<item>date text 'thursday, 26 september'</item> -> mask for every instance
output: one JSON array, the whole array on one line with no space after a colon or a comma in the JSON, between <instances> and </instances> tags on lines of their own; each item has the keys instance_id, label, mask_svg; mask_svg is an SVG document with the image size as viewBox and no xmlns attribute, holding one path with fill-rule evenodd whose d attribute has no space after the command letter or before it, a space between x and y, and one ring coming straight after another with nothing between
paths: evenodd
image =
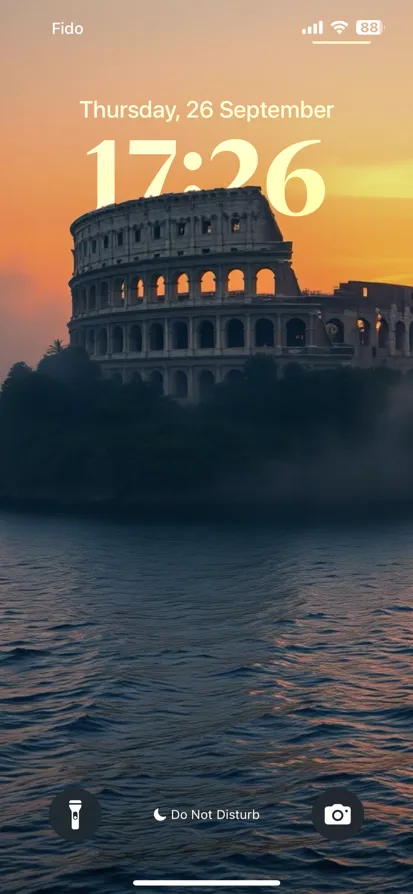
<instances>
[{"instance_id":1,"label":"date text 'thursday, 26 september'","mask_svg":"<svg viewBox=\"0 0 413 894\"><path fill-rule=\"evenodd\" d=\"M176 123L181 119L207 120L216 117L226 120L243 120L249 123L257 120L298 119L306 120L315 119L329 119L333 116L334 104L323 104L313 105L301 100L292 104L271 104L261 101L254 104L238 104L228 100L223 101L217 104L207 100L190 100L183 107L175 104L168 104L156 103L150 100L141 104L104 104L93 99L79 101L84 119L127 119L162 120L166 123Z\"/></svg>"}]
</instances>

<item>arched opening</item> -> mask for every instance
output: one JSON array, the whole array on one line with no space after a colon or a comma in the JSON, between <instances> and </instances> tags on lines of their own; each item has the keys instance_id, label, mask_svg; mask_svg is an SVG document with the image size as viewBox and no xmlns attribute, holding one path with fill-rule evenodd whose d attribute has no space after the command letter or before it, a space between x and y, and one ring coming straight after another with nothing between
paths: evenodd
<instances>
[{"instance_id":1,"label":"arched opening","mask_svg":"<svg viewBox=\"0 0 413 894\"><path fill-rule=\"evenodd\" d=\"M107 308L109 301L109 288L107 282L103 282L100 284L99 297L99 304L101 309Z\"/></svg>"},{"instance_id":2,"label":"arched opening","mask_svg":"<svg viewBox=\"0 0 413 894\"><path fill-rule=\"evenodd\" d=\"M298 318L293 318L287 322L286 329L286 333L287 337L286 341L287 347L304 347L306 343L306 325L304 321Z\"/></svg>"},{"instance_id":3,"label":"arched opening","mask_svg":"<svg viewBox=\"0 0 413 894\"><path fill-rule=\"evenodd\" d=\"M274 327L272 321L268 319L258 319L255 324L255 347L274 347Z\"/></svg>"},{"instance_id":4,"label":"arched opening","mask_svg":"<svg viewBox=\"0 0 413 894\"><path fill-rule=\"evenodd\" d=\"M333 318L328 321L326 325L326 330L331 342L334 344L344 344L344 328L343 324L341 320L337 318Z\"/></svg>"},{"instance_id":5,"label":"arched opening","mask_svg":"<svg viewBox=\"0 0 413 894\"><path fill-rule=\"evenodd\" d=\"M198 347L202 349L213 349L215 346L215 330L214 323L209 320L205 320L200 323L198 331Z\"/></svg>"},{"instance_id":6,"label":"arched opening","mask_svg":"<svg viewBox=\"0 0 413 894\"><path fill-rule=\"evenodd\" d=\"M80 313L85 313L86 309L86 289L82 288L80 292L80 299L79 303L80 307L79 306Z\"/></svg>"},{"instance_id":7,"label":"arched opening","mask_svg":"<svg viewBox=\"0 0 413 894\"><path fill-rule=\"evenodd\" d=\"M107 332L106 328L102 328L98 330L97 347L97 352L99 356L103 356L107 354Z\"/></svg>"},{"instance_id":8,"label":"arched opening","mask_svg":"<svg viewBox=\"0 0 413 894\"><path fill-rule=\"evenodd\" d=\"M76 317L79 311L79 301L78 294L77 290L74 290L72 294L72 317Z\"/></svg>"},{"instance_id":9,"label":"arched opening","mask_svg":"<svg viewBox=\"0 0 413 894\"><path fill-rule=\"evenodd\" d=\"M199 399L204 400L210 396L215 384L214 373L210 370L202 370L199 375L198 380Z\"/></svg>"},{"instance_id":10,"label":"arched opening","mask_svg":"<svg viewBox=\"0 0 413 894\"><path fill-rule=\"evenodd\" d=\"M225 381L229 384L235 384L240 382L244 377L242 370L238 369L231 369L226 373L225 377Z\"/></svg>"},{"instance_id":11,"label":"arched opening","mask_svg":"<svg viewBox=\"0 0 413 894\"><path fill-rule=\"evenodd\" d=\"M131 375L130 380L131 384L141 384L142 382L142 378L141 374L137 371L133 371Z\"/></svg>"},{"instance_id":12,"label":"arched opening","mask_svg":"<svg viewBox=\"0 0 413 894\"><path fill-rule=\"evenodd\" d=\"M174 393L177 398L183 399L188 397L188 381L186 373L180 370L175 373L174 380Z\"/></svg>"},{"instance_id":13,"label":"arched opening","mask_svg":"<svg viewBox=\"0 0 413 894\"><path fill-rule=\"evenodd\" d=\"M96 287L97 286L93 285L89 287L89 310L92 311L96 310Z\"/></svg>"},{"instance_id":14,"label":"arched opening","mask_svg":"<svg viewBox=\"0 0 413 894\"><path fill-rule=\"evenodd\" d=\"M240 218L238 214L234 214L231 219L231 233L235 233L240 231Z\"/></svg>"},{"instance_id":15,"label":"arched opening","mask_svg":"<svg viewBox=\"0 0 413 894\"><path fill-rule=\"evenodd\" d=\"M88 329L87 340L87 350L90 355L94 354L95 352L95 331L94 329L90 329L89 331Z\"/></svg>"},{"instance_id":16,"label":"arched opening","mask_svg":"<svg viewBox=\"0 0 413 894\"><path fill-rule=\"evenodd\" d=\"M357 321L358 332L359 338L359 344L362 346L370 346L370 324L367 320L363 318L359 318Z\"/></svg>"},{"instance_id":17,"label":"arched opening","mask_svg":"<svg viewBox=\"0 0 413 894\"><path fill-rule=\"evenodd\" d=\"M113 300L114 306L123 306L125 303L126 291L125 284L124 280L116 280L114 286Z\"/></svg>"},{"instance_id":18,"label":"arched opening","mask_svg":"<svg viewBox=\"0 0 413 894\"><path fill-rule=\"evenodd\" d=\"M123 352L123 330L121 326L115 326L112 332L112 352L117 354Z\"/></svg>"},{"instance_id":19,"label":"arched opening","mask_svg":"<svg viewBox=\"0 0 413 894\"><path fill-rule=\"evenodd\" d=\"M276 283L274 271L268 268L263 268L257 271L255 279L255 291L257 295L270 295L272 296L276 294Z\"/></svg>"},{"instance_id":20,"label":"arched opening","mask_svg":"<svg viewBox=\"0 0 413 894\"><path fill-rule=\"evenodd\" d=\"M216 293L216 279L215 274L211 271L207 271L202 274L200 281L200 290L202 294L209 294L211 295Z\"/></svg>"},{"instance_id":21,"label":"arched opening","mask_svg":"<svg viewBox=\"0 0 413 894\"><path fill-rule=\"evenodd\" d=\"M136 303L142 303L142 302L144 298L144 284L143 280L140 278L136 280L135 287L135 299Z\"/></svg>"},{"instance_id":22,"label":"arched opening","mask_svg":"<svg viewBox=\"0 0 413 894\"><path fill-rule=\"evenodd\" d=\"M163 394L164 389L164 385L163 374L159 370L155 370L151 372L149 379L150 383L155 387L159 394Z\"/></svg>"},{"instance_id":23,"label":"arched opening","mask_svg":"<svg viewBox=\"0 0 413 894\"><path fill-rule=\"evenodd\" d=\"M395 347L397 351L401 351L404 349L405 327L404 323L401 321L397 321L395 328Z\"/></svg>"},{"instance_id":24,"label":"arched opening","mask_svg":"<svg viewBox=\"0 0 413 894\"><path fill-rule=\"evenodd\" d=\"M228 272L227 281L227 293L243 293L245 288L245 279L243 271L239 269L235 269Z\"/></svg>"},{"instance_id":25,"label":"arched opening","mask_svg":"<svg viewBox=\"0 0 413 894\"><path fill-rule=\"evenodd\" d=\"M162 351L164 348L164 333L163 326L159 323L153 323L150 328L149 337L149 345L151 351Z\"/></svg>"},{"instance_id":26,"label":"arched opening","mask_svg":"<svg viewBox=\"0 0 413 894\"><path fill-rule=\"evenodd\" d=\"M158 300L163 299L165 296L165 280L163 276L159 276L156 281L156 296Z\"/></svg>"},{"instance_id":27,"label":"arched opening","mask_svg":"<svg viewBox=\"0 0 413 894\"><path fill-rule=\"evenodd\" d=\"M409 329L409 347L410 353L413 353L413 323L411 323Z\"/></svg>"},{"instance_id":28,"label":"arched opening","mask_svg":"<svg viewBox=\"0 0 413 894\"><path fill-rule=\"evenodd\" d=\"M142 331L140 325L132 325L129 331L129 351L133 353L137 353L142 351Z\"/></svg>"},{"instance_id":29,"label":"arched opening","mask_svg":"<svg viewBox=\"0 0 413 894\"><path fill-rule=\"evenodd\" d=\"M240 348L244 347L244 325L242 321L237 319L233 319L228 322L226 328L226 348Z\"/></svg>"},{"instance_id":30,"label":"arched opening","mask_svg":"<svg viewBox=\"0 0 413 894\"><path fill-rule=\"evenodd\" d=\"M389 327L384 317L380 313L377 318L376 324L377 336L377 343L378 347L383 349L388 347L389 333Z\"/></svg>"},{"instance_id":31,"label":"arched opening","mask_svg":"<svg viewBox=\"0 0 413 894\"><path fill-rule=\"evenodd\" d=\"M178 321L173 324L172 333L172 345L173 349L180 350L188 350L188 328L186 323L182 321Z\"/></svg>"},{"instance_id":32,"label":"arched opening","mask_svg":"<svg viewBox=\"0 0 413 894\"><path fill-rule=\"evenodd\" d=\"M176 279L176 294L180 296L189 296L189 279L187 273L183 273Z\"/></svg>"}]
</instances>

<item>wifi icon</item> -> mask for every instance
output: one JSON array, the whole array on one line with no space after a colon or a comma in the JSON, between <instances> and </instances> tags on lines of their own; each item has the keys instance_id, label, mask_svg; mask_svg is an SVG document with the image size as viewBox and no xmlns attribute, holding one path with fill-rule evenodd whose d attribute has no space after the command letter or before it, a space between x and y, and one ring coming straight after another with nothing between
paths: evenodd
<instances>
[{"instance_id":1,"label":"wifi icon","mask_svg":"<svg viewBox=\"0 0 413 894\"><path fill-rule=\"evenodd\" d=\"M342 34L347 27L348 27L348 23L344 21L340 20L332 23L331 22L331 26L338 34Z\"/></svg>"}]
</instances>

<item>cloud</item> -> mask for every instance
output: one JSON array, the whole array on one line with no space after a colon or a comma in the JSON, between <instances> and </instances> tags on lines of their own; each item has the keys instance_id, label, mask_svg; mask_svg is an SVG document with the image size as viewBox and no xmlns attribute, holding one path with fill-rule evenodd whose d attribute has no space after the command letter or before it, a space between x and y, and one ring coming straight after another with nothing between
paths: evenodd
<instances>
[{"instance_id":1,"label":"cloud","mask_svg":"<svg viewBox=\"0 0 413 894\"><path fill-rule=\"evenodd\" d=\"M70 311L67 297L42 287L35 279L14 270L0 270L0 380L3 381L13 363L23 360L30 365L36 364L50 343L56 338L61 338L66 342L68 338L66 324Z\"/></svg>"},{"instance_id":2,"label":"cloud","mask_svg":"<svg viewBox=\"0 0 413 894\"><path fill-rule=\"evenodd\" d=\"M384 164L349 165L335 165L328 167L323 172L329 194L339 196L349 196L369 198L413 199L413 160L398 163Z\"/></svg>"}]
</instances>

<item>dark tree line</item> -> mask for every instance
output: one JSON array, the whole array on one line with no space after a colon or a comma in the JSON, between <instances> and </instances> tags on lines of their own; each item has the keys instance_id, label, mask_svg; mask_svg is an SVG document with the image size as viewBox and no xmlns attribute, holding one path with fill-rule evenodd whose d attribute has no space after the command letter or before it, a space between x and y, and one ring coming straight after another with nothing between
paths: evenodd
<instances>
[{"instance_id":1,"label":"dark tree line","mask_svg":"<svg viewBox=\"0 0 413 894\"><path fill-rule=\"evenodd\" d=\"M287 500L290 493L319 493L320 464L332 469L345 462L360 464L360 482L367 479L362 467L376 464L380 477L381 451L384 441L400 469L410 465L413 447L413 408L409 410L413 380L388 369L364 370L345 368L313 372L296 365L288 366L281 376L275 362L267 356L249 359L239 380L218 385L200 405L185 406L162 395L148 383L121 384L101 377L98 368L82 348L66 347L56 342L33 371L23 363L14 364L2 387L0 398L0 500L18 502L38 501L63 506L176 507L213 504ZM390 440L388 425L393 427Z\"/></svg>"}]
</instances>

